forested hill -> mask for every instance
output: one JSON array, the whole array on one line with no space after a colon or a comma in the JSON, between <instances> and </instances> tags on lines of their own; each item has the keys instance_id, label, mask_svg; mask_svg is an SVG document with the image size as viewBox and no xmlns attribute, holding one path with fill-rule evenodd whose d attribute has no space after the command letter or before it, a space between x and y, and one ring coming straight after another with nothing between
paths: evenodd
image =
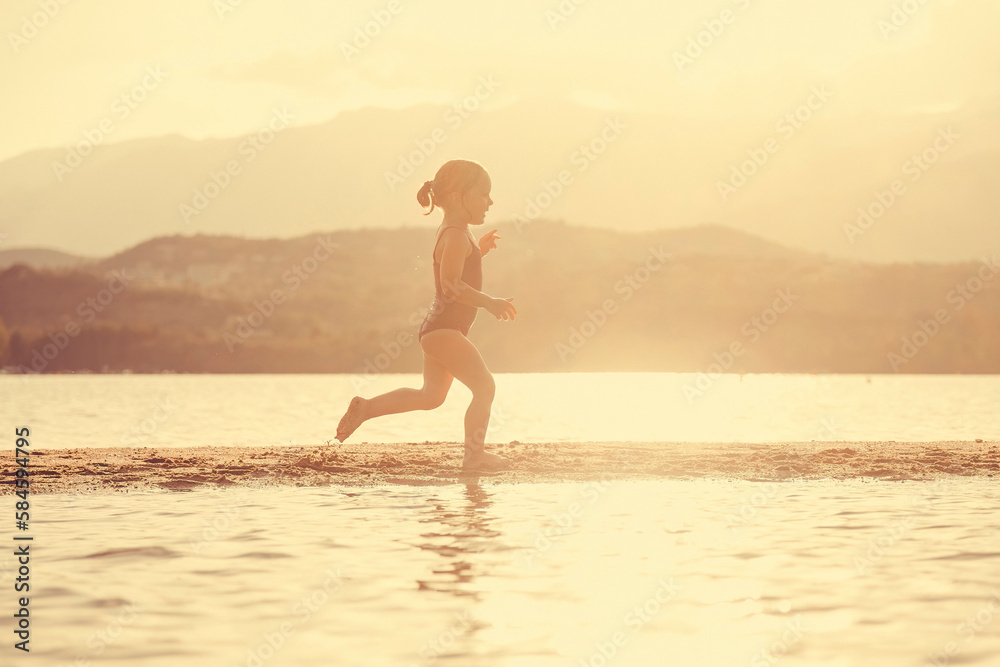
<instances>
[{"instance_id":1,"label":"forested hill","mask_svg":"<svg viewBox=\"0 0 1000 667\"><path fill-rule=\"evenodd\" d=\"M514 323L498 322L483 310L470 334L494 371L910 372L992 373L1000 371L996 333L1000 328L1000 269L990 263L880 265L841 261L796 251L720 226L632 234L540 221L521 226L501 224L499 248L484 258L485 292L514 299L519 315ZM68 268L48 268L17 264L0 271L0 355L7 370L177 372L408 372L420 370L420 350L414 334L434 292L429 254L435 230L427 229L324 231L289 240L198 235L155 238L111 257Z\"/></svg>"}]
</instances>

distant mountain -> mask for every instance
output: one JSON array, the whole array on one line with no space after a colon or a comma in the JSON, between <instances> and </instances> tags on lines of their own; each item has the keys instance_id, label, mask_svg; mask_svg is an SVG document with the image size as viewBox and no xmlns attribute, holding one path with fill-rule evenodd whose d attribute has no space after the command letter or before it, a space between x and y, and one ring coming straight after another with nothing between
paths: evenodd
<instances>
[{"instance_id":1,"label":"distant mountain","mask_svg":"<svg viewBox=\"0 0 1000 667\"><path fill-rule=\"evenodd\" d=\"M488 224L540 216L621 231L687 228L702 224L725 225L807 251L869 261L957 261L1000 250L1000 193L990 178L1000 171L1000 107L980 112L845 117L838 114L835 99L795 124L776 118L744 118L738 123L648 113L614 113L546 99L527 100L499 109L458 114L448 107L425 106L394 110L371 108L342 113L323 125L281 127L280 112L262 122L261 135L197 141L171 136L100 145L84 156L74 148L34 151L0 163L0 229L8 235L6 245L55 247L75 253L104 256L154 237L197 232L252 238L293 238L317 229L424 227L414 195L419 186L446 158L471 157L485 164L493 176L495 203ZM857 225L859 207L876 213L862 235L852 235L844 226ZM889 197L892 184L898 180L906 192ZM569 184L557 183L562 171Z\"/></svg>"},{"instance_id":2,"label":"distant mountain","mask_svg":"<svg viewBox=\"0 0 1000 667\"><path fill-rule=\"evenodd\" d=\"M997 261L942 264L867 264L798 251L723 226L627 233L540 220L525 225L499 224L499 248L484 258L484 291L496 297L512 297L519 313L514 323L500 323L481 310L470 334L494 371L700 371L707 387L717 372L1000 373L996 333L1000 326L1000 265ZM246 239L217 235L175 235L153 239L96 262L59 270L16 265L0 271L0 362L8 367L51 372L101 371L254 372L347 372L363 383L366 373L419 371L422 357L414 336L433 295L430 253L435 233L430 225L420 228L319 231L289 239Z\"/></svg>"},{"instance_id":3,"label":"distant mountain","mask_svg":"<svg viewBox=\"0 0 1000 667\"><path fill-rule=\"evenodd\" d=\"M199 234L162 237L150 240L96 262L95 267L104 271L126 269L139 275L142 279L161 283L215 285L251 275L261 275L261 267L307 252L315 237L327 238L349 252L370 252L369 245L399 251L400 257L385 258L389 275L415 250L418 256L432 229L429 225L423 228L403 227L392 230L358 230L323 232L293 239L250 239ZM769 259L805 259L822 260L821 256L789 248L745 232L719 225L704 225L683 229L625 233L602 228L570 226L561 221L540 219L528 224L485 225L473 231L481 234L493 228L499 228L507 254L532 254L544 247L553 252L612 260L626 258L643 244L661 246L674 256L701 255Z\"/></svg>"},{"instance_id":4,"label":"distant mountain","mask_svg":"<svg viewBox=\"0 0 1000 667\"><path fill-rule=\"evenodd\" d=\"M16 248L18 249L0 250L0 270L16 264L24 264L36 268L67 268L79 266L94 261L90 258L81 257L56 250L41 248Z\"/></svg>"}]
</instances>

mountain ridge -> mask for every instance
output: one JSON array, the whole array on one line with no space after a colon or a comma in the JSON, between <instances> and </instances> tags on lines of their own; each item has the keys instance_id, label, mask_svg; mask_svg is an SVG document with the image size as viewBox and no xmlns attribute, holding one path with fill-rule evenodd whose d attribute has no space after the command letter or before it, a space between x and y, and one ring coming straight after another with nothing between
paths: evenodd
<instances>
[{"instance_id":1,"label":"mountain ridge","mask_svg":"<svg viewBox=\"0 0 1000 667\"><path fill-rule=\"evenodd\" d=\"M445 106L425 105L400 109L366 108L343 113L324 123L284 127L264 149L241 155L239 147L246 137L191 139L174 134L99 145L59 184L51 163L65 158L66 149L36 150L0 163L0 227L17 246L49 246L54 238L74 254L104 255L153 237L192 231L262 237L299 235L308 229L419 226L415 189L445 158L475 156L494 176L494 220L505 221L521 215L563 168L571 171L574 182L540 214L586 225L632 230L684 228L700 224L722 224L809 251L868 261L953 261L971 258L983 247L1000 249L1000 230L992 221L1000 199L983 174L1000 165L1000 131L983 111L852 118L819 112L760 167L750 181L723 203L716 185L775 129L765 120L748 118L734 124L662 114L611 112L551 101L541 106L525 102L475 112L456 128L444 121ZM938 128L952 124L962 137L908 193L859 242L849 243L842 228L896 178L907 157L926 148ZM617 116L627 127L585 171L576 171L569 154L599 135L603 122ZM436 128L445 133L398 188L390 190L385 177L416 154L418 141L426 143ZM205 209L186 217L181 212L234 160L238 168Z\"/></svg>"},{"instance_id":2,"label":"mountain ridge","mask_svg":"<svg viewBox=\"0 0 1000 667\"><path fill-rule=\"evenodd\" d=\"M527 225L499 224L499 247L484 258L484 292L514 301L519 313L514 323L500 323L481 311L469 336L497 372L632 371L729 372L1000 373L995 334L1000 322L1000 266L994 253L990 263L976 262L881 265L803 252L722 227L700 227L692 230L628 232L570 226L560 221L540 220ZM0 358L7 369L46 372L124 371L149 372L418 372L422 356L414 334L434 295L430 257L434 231L429 227L319 231L291 239L247 239L218 235L160 237L88 264L63 269L16 265L0 270Z\"/></svg>"}]
</instances>

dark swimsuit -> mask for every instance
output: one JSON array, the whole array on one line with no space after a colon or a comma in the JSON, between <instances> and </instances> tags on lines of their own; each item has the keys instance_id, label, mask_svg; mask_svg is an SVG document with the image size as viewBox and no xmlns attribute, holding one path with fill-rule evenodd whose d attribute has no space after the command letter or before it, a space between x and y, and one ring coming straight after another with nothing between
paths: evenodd
<instances>
[{"instance_id":1,"label":"dark swimsuit","mask_svg":"<svg viewBox=\"0 0 1000 667\"><path fill-rule=\"evenodd\" d=\"M435 286L435 295L430 311L421 324L418 333L418 341L427 332L442 329L455 329L467 336L477 314L478 308L457 302L445 295L441 285L439 261L433 261L433 271ZM482 290L482 257L481 250L471 238L467 235L474 249L466 258L461 277L462 281L477 290ZM451 227L445 227L438 233L432 255L432 261L443 232Z\"/></svg>"}]
</instances>

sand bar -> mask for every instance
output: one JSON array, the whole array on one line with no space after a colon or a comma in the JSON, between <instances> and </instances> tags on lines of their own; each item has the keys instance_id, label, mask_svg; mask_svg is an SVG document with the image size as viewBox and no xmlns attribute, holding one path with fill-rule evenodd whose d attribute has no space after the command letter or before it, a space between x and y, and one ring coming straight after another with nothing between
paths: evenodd
<instances>
[{"instance_id":1,"label":"sand bar","mask_svg":"<svg viewBox=\"0 0 1000 667\"><path fill-rule=\"evenodd\" d=\"M959 476L1000 477L1000 443L994 441L920 442L678 443L567 442L552 443L513 443L490 446L513 462L512 470L478 475L481 482L500 483L581 481L597 479L738 479L766 481L800 479L834 479L925 480ZM155 448L89 448L35 451L29 463L33 493L118 493L145 490L186 491L199 488L285 486L366 486L390 484L443 485L469 480L460 470L462 446L458 443L426 442L403 444L352 443L312 446L255 446ZM0 478L5 494L14 491L14 468L6 466Z\"/></svg>"}]
</instances>

